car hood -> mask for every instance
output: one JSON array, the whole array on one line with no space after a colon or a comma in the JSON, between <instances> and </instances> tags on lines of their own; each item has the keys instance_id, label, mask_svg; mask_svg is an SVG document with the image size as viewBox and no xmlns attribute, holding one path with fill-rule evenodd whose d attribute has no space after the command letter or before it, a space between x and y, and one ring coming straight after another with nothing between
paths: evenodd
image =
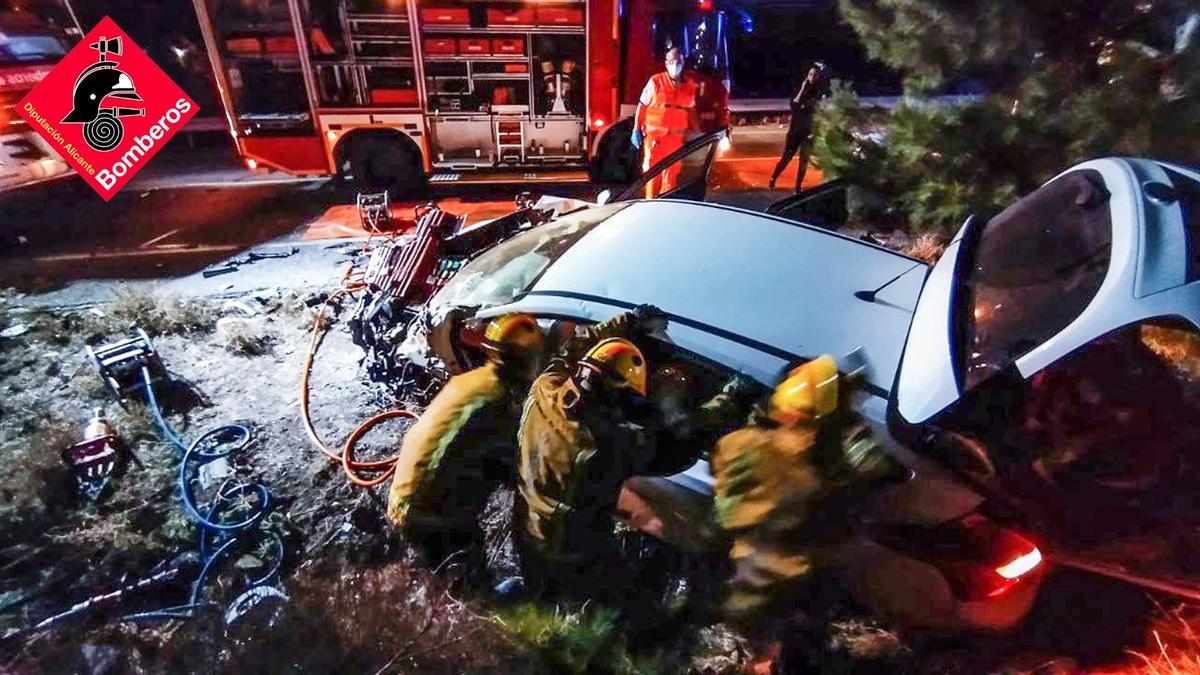
<instances>
[{"instance_id":1,"label":"car hood","mask_svg":"<svg viewBox=\"0 0 1200 675\"><path fill-rule=\"evenodd\" d=\"M683 201L661 200L634 203L610 216L568 249L515 302L480 313L483 317L513 310L600 320L638 304L652 304L671 314L670 339L704 356L740 350L747 358L721 360L766 384L773 384L785 364L827 353L840 357L861 347L868 366L868 383L877 394L884 395L892 386L909 323L928 268L924 264L881 247L794 222L734 208ZM873 301L856 297L855 293L874 289L894 279Z\"/></svg>"}]
</instances>

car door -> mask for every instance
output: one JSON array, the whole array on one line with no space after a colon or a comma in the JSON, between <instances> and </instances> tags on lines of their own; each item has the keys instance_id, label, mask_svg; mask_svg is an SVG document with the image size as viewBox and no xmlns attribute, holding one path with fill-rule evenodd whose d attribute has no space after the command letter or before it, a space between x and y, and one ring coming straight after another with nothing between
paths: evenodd
<instances>
[{"instance_id":1,"label":"car door","mask_svg":"<svg viewBox=\"0 0 1200 675\"><path fill-rule=\"evenodd\" d=\"M1193 598L1200 598L1200 482L1195 477L1200 455L1200 398L1200 275L1187 271L1186 258L1198 254L1194 222L1200 202L1158 164L1143 160L1095 160L1071 169L991 219L970 219L932 270L918 300L891 405L889 422L895 436L954 468L989 496L990 509L1036 533L1056 561ZM1159 199L1173 183L1172 200Z\"/></svg>"},{"instance_id":2,"label":"car door","mask_svg":"<svg viewBox=\"0 0 1200 675\"><path fill-rule=\"evenodd\" d=\"M614 201L623 201L647 198L647 185L654 179L669 171L677 172L676 187L657 197L695 201L704 201L708 190L708 179L720 141L727 136L727 130L723 129L695 139L644 172L642 176L618 195Z\"/></svg>"}]
</instances>

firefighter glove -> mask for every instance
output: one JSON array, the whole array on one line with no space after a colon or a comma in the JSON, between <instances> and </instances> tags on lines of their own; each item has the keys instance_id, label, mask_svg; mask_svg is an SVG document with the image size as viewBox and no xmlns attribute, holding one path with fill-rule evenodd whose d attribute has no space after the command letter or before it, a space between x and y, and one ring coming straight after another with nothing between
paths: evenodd
<instances>
[{"instance_id":1,"label":"firefighter glove","mask_svg":"<svg viewBox=\"0 0 1200 675\"><path fill-rule=\"evenodd\" d=\"M643 304L636 307L633 311L633 328L638 332L649 335L661 333L666 329L668 321L666 313L661 309L653 305Z\"/></svg>"}]
</instances>

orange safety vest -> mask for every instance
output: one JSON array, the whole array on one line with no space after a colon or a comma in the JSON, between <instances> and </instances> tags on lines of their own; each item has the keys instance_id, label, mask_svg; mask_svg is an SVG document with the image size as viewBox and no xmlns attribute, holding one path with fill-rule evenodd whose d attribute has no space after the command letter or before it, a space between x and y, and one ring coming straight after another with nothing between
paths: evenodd
<instances>
[{"instance_id":1,"label":"orange safety vest","mask_svg":"<svg viewBox=\"0 0 1200 675\"><path fill-rule=\"evenodd\" d=\"M651 102L645 106L646 111L645 130L646 134L651 137L673 134L685 134L690 128L690 111L694 109L696 104L697 86L694 80L687 74L682 75L679 84L673 83L666 71L653 75L650 81L653 87L653 94Z\"/></svg>"}]
</instances>

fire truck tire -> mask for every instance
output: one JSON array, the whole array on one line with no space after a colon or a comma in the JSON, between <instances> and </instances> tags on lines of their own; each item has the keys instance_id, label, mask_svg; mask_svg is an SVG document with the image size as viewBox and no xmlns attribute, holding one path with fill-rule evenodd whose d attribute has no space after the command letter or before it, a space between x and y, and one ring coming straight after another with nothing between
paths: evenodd
<instances>
[{"instance_id":1,"label":"fire truck tire","mask_svg":"<svg viewBox=\"0 0 1200 675\"><path fill-rule=\"evenodd\" d=\"M630 143L634 121L629 118L616 122L599 138L597 148L589 168L592 180L599 182L631 182L640 176L640 165L638 152Z\"/></svg>"},{"instance_id":2,"label":"fire truck tire","mask_svg":"<svg viewBox=\"0 0 1200 675\"><path fill-rule=\"evenodd\" d=\"M393 199L415 196L426 186L421 155L414 143L400 133L390 134L365 134L347 136L337 153L339 183L352 193L389 191Z\"/></svg>"}]
</instances>

